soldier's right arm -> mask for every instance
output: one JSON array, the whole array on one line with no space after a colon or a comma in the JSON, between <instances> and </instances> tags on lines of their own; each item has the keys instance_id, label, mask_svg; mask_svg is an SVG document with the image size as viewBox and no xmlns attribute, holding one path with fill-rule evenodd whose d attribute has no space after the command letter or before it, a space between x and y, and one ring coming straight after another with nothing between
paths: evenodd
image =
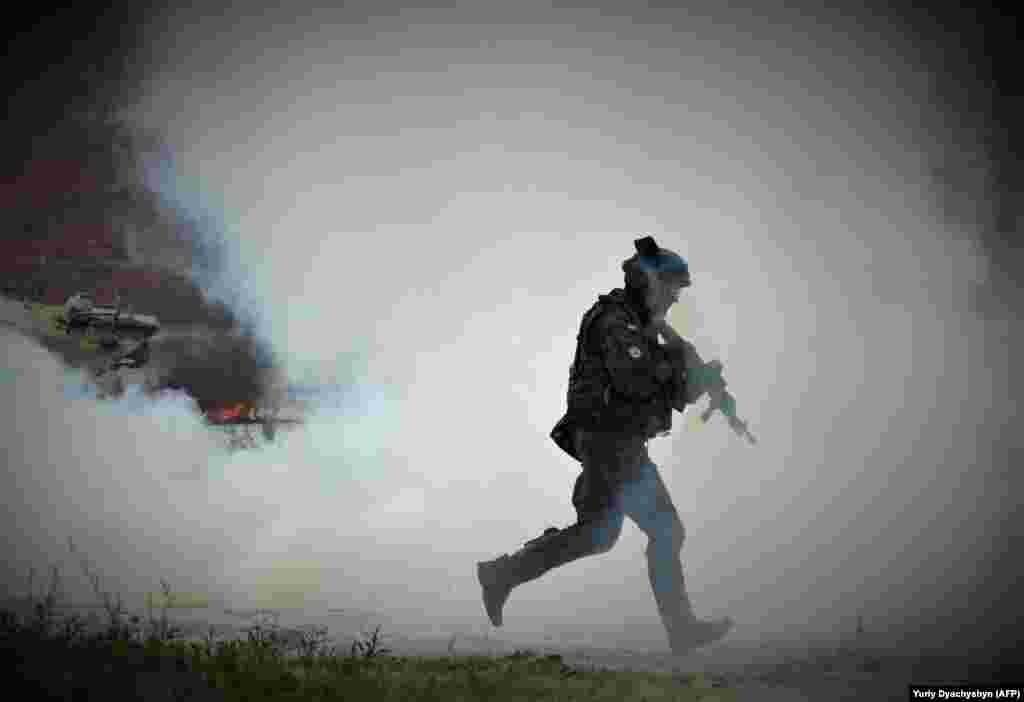
<instances>
[{"instance_id":1,"label":"soldier's right arm","mask_svg":"<svg viewBox=\"0 0 1024 702\"><path fill-rule=\"evenodd\" d=\"M610 376L614 390L621 395L632 400L645 400L651 398L671 376L671 366L652 357L650 340L621 313L611 309L596 320L592 332L595 345L600 351Z\"/></svg>"},{"instance_id":2,"label":"soldier's right arm","mask_svg":"<svg viewBox=\"0 0 1024 702\"><path fill-rule=\"evenodd\" d=\"M684 339L666 322L659 326L659 330L666 340L668 352L678 370L684 368L686 376L684 380L677 383L677 392L672 405L680 412L684 411L685 407L696 403L704 393L713 391L718 388L714 373L709 373L709 364L705 363L692 343Z\"/></svg>"}]
</instances>

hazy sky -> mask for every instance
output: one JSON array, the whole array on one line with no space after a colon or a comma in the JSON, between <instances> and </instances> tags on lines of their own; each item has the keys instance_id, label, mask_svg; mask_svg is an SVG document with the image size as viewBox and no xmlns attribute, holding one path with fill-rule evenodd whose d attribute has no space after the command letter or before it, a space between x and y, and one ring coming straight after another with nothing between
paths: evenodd
<instances>
[{"instance_id":1,"label":"hazy sky","mask_svg":"<svg viewBox=\"0 0 1024 702\"><path fill-rule=\"evenodd\" d=\"M237 601L270 602L274 582L308 583L308 602L407 609L485 629L474 563L513 550L546 527L572 521L570 494L579 467L547 438L561 414L579 319L599 294L622 284L621 263L642 231L689 259L694 282L669 318L709 358L721 358L742 414L762 443L751 448L717 418L704 428L689 414L650 447L687 528L684 564L697 613L735 617L737 639L851 629L859 613L869 628L953 630L969 619L963 587L985 567L983 544L1011 503L989 448L998 377L990 352L1006 322L974 319L964 301L970 285L986 280L989 263L977 241L985 217L983 176L955 219L943 211L932 167L978 148L971 131L952 132L925 50L879 21L787 11L560 9L529 3L469 3L428 11L357 2L342 9L267 9L242 4L219 13L181 12L155 20L147 40L155 61L139 120L162 131L174 149L181 185L203 193L224 214L231 258L226 280L265 322L263 331L293 376L360 378L346 411L331 410L266 450L225 457L179 398L145 408L63 401L58 363L27 342L6 338L18 412L5 405L9 474L24 499L9 505L17 524L10 564L28 562L37 547L56 558L72 533L126 592L142 592L163 577ZM621 631L633 639L663 640L644 566L645 537L630 523L613 552L565 566L515 591L506 608L506 628L513 632ZM199 467L201 478L168 478Z\"/></svg>"}]
</instances>

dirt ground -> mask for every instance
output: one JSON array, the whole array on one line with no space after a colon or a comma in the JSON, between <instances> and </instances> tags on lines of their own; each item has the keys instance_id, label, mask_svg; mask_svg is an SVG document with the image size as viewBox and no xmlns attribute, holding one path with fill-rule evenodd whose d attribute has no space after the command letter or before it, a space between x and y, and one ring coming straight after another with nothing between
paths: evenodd
<instances>
[{"instance_id":1,"label":"dirt ground","mask_svg":"<svg viewBox=\"0 0 1024 702\"><path fill-rule=\"evenodd\" d=\"M670 674L681 679L694 673L702 675L705 684L735 689L737 702L788 702L829 700L881 702L906 699L909 684L965 682L992 683L1024 680L1020 665L1014 670L996 670L989 661L971 661L962 657L908 654L875 649L823 645L799 647L780 643L722 643L678 659L664 650L613 650L590 646L561 644L551 641L535 645L497 632L416 634L397 620L382 613L347 609L331 612L283 613L279 624L287 630L314 625L329 628L329 638L345 651L353 640L380 625L384 645L395 655L432 657L436 656L505 655L524 648L543 655L560 654L566 665L581 670L630 670ZM171 621L179 626L187 639L200 640L212 624L220 637L235 637L256 621L248 612L215 607L171 613ZM100 615L100 608L94 606L61 611Z\"/></svg>"},{"instance_id":2,"label":"dirt ground","mask_svg":"<svg viewBox=\"0 0 1024 702\"><path fill-rule=\"evenodd\" d=\"M907 700L907 687L912 683L945 683L966 681L988 683L1024 678L1020 673L998 672L984 661L969 661L963 658L902 654L890 651L822 646L814 648L772 643L728 644L724 643L678 659L667 652L636 651L632 652L550 644L530 648L540 653L559 653L567 665L580 669L636 670L671 674L681 679L690 674L701 673L706 684L733 688L738 702L794 702L808 700L868 701ZM455 637L454 648L457 653L482 652L504 654L520 647L498 637ZM443 655L451 639L438 638L397 641L392 645L398 653L404 650L421 655Z\"/></svg>"}]
</instances>

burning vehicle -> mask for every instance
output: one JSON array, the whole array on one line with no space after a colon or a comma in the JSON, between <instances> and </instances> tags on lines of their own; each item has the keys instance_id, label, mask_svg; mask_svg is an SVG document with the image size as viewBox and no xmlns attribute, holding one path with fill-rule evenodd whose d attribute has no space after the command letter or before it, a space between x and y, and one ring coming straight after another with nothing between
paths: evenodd
<instances>
[{"instance_id":1,"label":"burning vehicle","mask_svg":"<svg viewBox=\"0 0 1024 702\"><path fill-rule=\"evenodd\" d=\"M150 340L160 329L160 323L154 315L130 313L124 310L116 303L111 307L95 305L92 298L84 293L77 292L65 301L62 314L55 315L54 321L58 329L63 330L66 335L80 334L84 337L91 338L103 353L109 354L107 363L101 372L115 371L122 368L137 369L146 365L150 358Z\"/></svg>"},{"instance_id":2,"label":"burning vehicle","mask_svg":"<svg viewBox=\"0 0 1024 702\"><path fill-rule=\"evenodd\" d=\"M255 448L258 442L254 432L258 429L262 435L263 439L269 442L275 439L279 427L286 426L292 427L301 424L302 420L297 417L282 417L279 408L262 408L250 402L237 402L239 403L215 404L201 408L205 422L209 426L226 430L229 435L229 445L234 449Z\"/></svg>"},{"instance_id":3,"label":"burning vehicle","mask_svg":"<svg viewBox=\"0 0 1024 702\"><path fill-rule=\"evenodd\" d=\"M78 330L95 329L105 336L101 342L105 346L115 345L119 337L133 337L139 339L148 339L159 331L160 325L156 317L151 315L128 313L121 310L118 304L113 307L101 307L94 304L92 298L83 293L79 292L68 298L64 306L63 315L58 318L58 324L68 333Z\"/></svg>"}]
</instances>

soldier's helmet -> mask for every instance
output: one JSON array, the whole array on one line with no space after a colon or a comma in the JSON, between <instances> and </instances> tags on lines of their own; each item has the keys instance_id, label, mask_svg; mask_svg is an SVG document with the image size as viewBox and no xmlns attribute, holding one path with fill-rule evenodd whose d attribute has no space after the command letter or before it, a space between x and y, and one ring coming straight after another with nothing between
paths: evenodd
<instances>
[{"instance_id":1,"label":"soldier's helmet","mask_svg":"<svg viewBox=\"0 0 1024 702\"><path fill-rule=\"evenodd\" d=\"M673 251L659 247L652 236L648 236L634 241L636 253L622 264L622 268L626 275L626 286L641 290L646 288L649 275L653 274L663 281L680 283L683 288L691 285L690 272L686 260Z\"/></svg>"}]
</instances>

